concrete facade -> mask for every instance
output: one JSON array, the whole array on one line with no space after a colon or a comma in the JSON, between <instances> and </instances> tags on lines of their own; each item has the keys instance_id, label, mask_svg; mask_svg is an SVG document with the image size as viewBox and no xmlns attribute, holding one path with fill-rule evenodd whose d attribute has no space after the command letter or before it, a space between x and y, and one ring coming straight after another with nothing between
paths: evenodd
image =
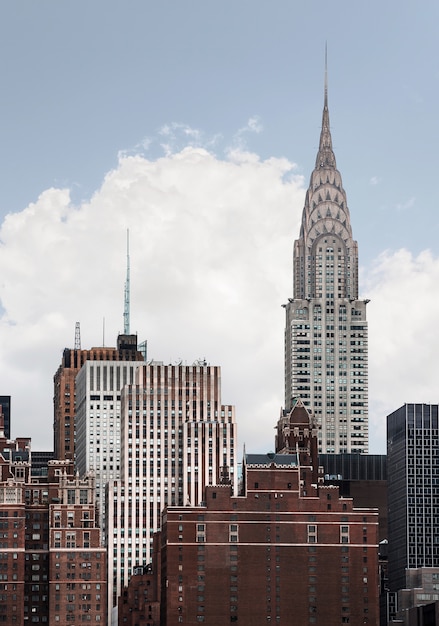
<instances>
[{"instance_id":1,"label":"concrete facade","mask_svg":"<svg viewBox=\"0 0 439 626\"><path fill-rule=\"evenodd\" d=\"M99 508L101 528L105 529L105 489L107 482L120 477L121 459L121 391L124 385L133 383L136 371L140 363L132 360L122 361L98 360L94 361L86 361L76 377L76 467L81 476L92 471L96 481L96 501Z\"/></svg>"}]
</instances>

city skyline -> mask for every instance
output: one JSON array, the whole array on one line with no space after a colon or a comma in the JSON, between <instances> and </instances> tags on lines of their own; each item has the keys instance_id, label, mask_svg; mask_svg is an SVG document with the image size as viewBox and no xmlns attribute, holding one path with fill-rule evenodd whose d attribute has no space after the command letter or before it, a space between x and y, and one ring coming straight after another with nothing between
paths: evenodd
<instances>
[{"instance_id":1,"label":"city skyline","mask_svg":"<svg viewBox=\"0 0 439 626\"><path fill-rule=\"evenodd\" d=\"M32 436L34 449L51 447L53 378L64 347L73 347L76 320L81 322L82 346L113 345L122 326L126 228L130 228L132 272L132 330L148 340L151 358L191 363L200 358L222 366L224 396L235 405L241 444L254 451L274 448L266 434L283 403L283 313L280 307L293 292L292 246L298 231L308 177L315 157L323 81L324 41L329 40L329 99L334 145L360 253L360 296L372 299L368 306L370 365L370 452L385 452L385 415L405 402L437 402L439 339L431 331L439 314L436 292L439 277L438 224L429 184L436 174L437 96L439 70L434 49L438 7L428 1L421 12L414 3L346 7L322 20L318 6L290 7L286 1L267 8L260 2L222 7L222 14L197 2L192 7L150 8L135 2L131 11L98 1L79 9L30 3L2 7L4 75L1 136L0 236L1 392L12 396L12 436Z\"/></svg>"}]
</instances>

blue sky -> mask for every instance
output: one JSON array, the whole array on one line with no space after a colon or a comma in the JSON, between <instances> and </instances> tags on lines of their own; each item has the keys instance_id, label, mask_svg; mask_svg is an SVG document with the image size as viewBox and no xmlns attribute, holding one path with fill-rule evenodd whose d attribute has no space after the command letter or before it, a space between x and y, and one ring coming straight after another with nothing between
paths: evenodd
<instances>
[{"instance_id":1,"label":"blue sky","mask_svg":"<svg viewBox=\"0 0 439 626\"><path fill-rule=\"evenodd\" d=\"M264 450L282 400L283 320L278 306L291 294L291 252L304 195L317 151L323 99L325 41L328 45L330 117L335 153L347 195L364 277L360 292L371 299L371 330L385 327L388 334L370 339L376 355L371 362L371 403L376 395L372 451L384 451L383 422L386 413L406 401L439 401L435 386L437 377L428 319L417 317L420 308L435 312L439 223L434 187L437 171L439 64L437 41L439 5L435 2L372 2L210 1L164 2L95 0L68 2L15 0L0 6L0 52L2 84L0 103L0 212L2 249L0 253L2 324L0 329L2 393L13 392L13 435L27 435L34 428L21 387L22 380L37 393L37 421L45 426L32 433L36 447L50 447L52 378L64 346L73 343L75 321L81 320L84 347L100 342L103 314L114 337L121 327L125 227L135 230L145 217L141 199L160 190L167 200L154 196L158 213L169 204L170 215L154 230L154 219L133 235L133 290L138 289L137 329L148 338L156 359L205 357L233 372L234 384L226 383L224 402L236 404L241 438ZM160 277L171 246L178 266L178 232L173 239L162 223L183 219L202 222L186 233L187 247L198 245L191 233L207 237L200 224L218 229L229 242L223 252L240 263L239 244L256 257L243 266L239 291L232 287L233 268L218 281L217 297L236 306L228 324L240 329L240 318L255 329L241 346L235 333L221 335L221 350L211 338L219 321L202 327L209 312L191 329L190 322L203 279L195 270L202 261L194 256L181 282L181 307L173 312L173 323L190 324L175 336L154 323L163 307L159 295L176 288L176 274L168 284L149 275L155 259L164 257L154 270ZM249 405L254 371L233 370L234 351L252 351L252 338L267 334L266 351L258 355L271 371L265 397L257 400L263 408L256 435ZM427 374L412 388L391 361L413 363L420 344L429 344L422 358ZM392 319L381 320L377 309L388 306L386 294L415 293L423 285L430 290L408 306L403 301ZM244 187L256 183L255 175L272 182L272 190L260 188L258 198ZM194 158L203 184L194 179L190 189L182 184ZM22 363L33 352L42 355L38 374ZM249 302L266 299L260 307L265 316L249 318ZM408 337L389 340L386 359L379 351L396 327ZM229 264L213 256L206 276ZM216 218L208 211L227 207L231 214ZM269 259L273 266L260 285L259 281ZM79 292L93 314L79 306ZM105 271L113 276L105 291ZM93 252L84 267L75 255L85 258ZM268 334L263 322L275 325ZM231 185L229 194L217 184ZM383 379L392 392L378 386ZM183 302L187 296L187 318Z\"/></svg>"},{"instance_id":2,"label":"blue sky","mask_svg":"<svg viewBox=\"0 0 439 626\"><path fill-rule=\"evenodd\" d=\"M0 133L2 184L0 188L0 214L21 209L49 186L69 186L76 201L89 197L115 162L119 151L136 149L145 137L152 140L149 155L158 155L157 134L162 125L178 122L200 130L207 137L220 135L223 139L215 148L219 154L250 116L258 116L264 131L251 137L247 144L262 157L284 156L297 163L307 178L314 162L322 96L324 45L328 41L330 110L336 155L348 194L355 231L365 260L383 248L404 245L435 247L439 229L430 191L437 169L437 115L439 64L436 39L439 8L436 2L346 2L237 1L217 3L202 1L165 2L96 0L75 2L35 1L2 2L0 43L3 83L0 113L3 123Z\"/></svg>"}]
</instances>

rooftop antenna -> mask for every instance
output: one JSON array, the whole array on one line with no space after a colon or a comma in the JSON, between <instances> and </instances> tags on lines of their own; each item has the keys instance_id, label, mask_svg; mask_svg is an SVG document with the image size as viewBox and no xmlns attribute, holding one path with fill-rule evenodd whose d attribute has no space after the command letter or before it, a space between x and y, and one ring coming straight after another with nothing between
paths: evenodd
<instances>
[{"instance_id":1,"label":"rooftop antenna","mask_svg":"<svg viewBox=\"0 0 439 626\"><path fill-rule=\"evenodd\" d=\"M75 338L74 349L77 350L81 350L81 344L80 327L80 323L78 320L75 325Z\"/></svg>"},{"instance_id":2,"label":"rooftop antenna","mask_svg":"<svg viewBox=\"0 0 439 626\"><path fill-rule=\"evenodd\" d=\"M130 267L129 244L129 229L127 229L127 259L126 276L124 292L124 313L123 315L124 319L124 334L129 335L130 333Z\"/></svg>"},{"instance_id":3,"label":"rooftop antenna","mask_svg":"<svg viewBox=\"0 0 439 626\"><path fill-rule=\"evenodd\" d=\"M326 107L328 103L328 73L327 68L328 70L327 59L327 42L325 42L325 73L324 94L324 103Z\"/></svg>"},{"instance_id":4,"label":"rooftop antenna","mask_svg":"<svg viewBox=\"0 0 439 626\"><path fill-rule=\"evenodd\" d=\"M103 347L105 347L105 317L103 317Z\"/></svg>"}]
</instances>

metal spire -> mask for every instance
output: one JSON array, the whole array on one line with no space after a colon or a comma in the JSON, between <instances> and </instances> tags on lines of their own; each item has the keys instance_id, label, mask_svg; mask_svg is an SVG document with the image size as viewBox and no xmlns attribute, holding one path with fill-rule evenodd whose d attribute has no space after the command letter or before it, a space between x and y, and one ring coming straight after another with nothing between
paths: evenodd
<instances>
[{"instance_id":1,"label":"metal spire","mask_svg":"<svg viewBox=\"0 0 439 626\"><path fill-rule=\"evenodd\" d=\"M327 168L336 169L336 165L335 156L333 152L329 119L328 96L328 83L327 60L327 43L325 46L325 70L324 93L324 104L322 120L322 127L321 131L319 149L316 160L316 169L323 168Z\"/></svg>"},{"instance_id":2,"label":"metal spire","mask_svg":"<svg viewBox=\"0 0 439 626\"><path fill-rule=\"evenodd\" d=\"M326 109L328 105L328 82L327 61L327 41L325 44L325 72L324 93L324 105Z\"/></svg>"},{"instance_id":3,"label":"metal spire","mask_svg":"<svg viewBox=\"0 0 439 626\"><path fill-rule=\"evenodd\" d=\"M130 333L130 267L129 244L129 229L127 229L127 260L126 277L124 293L124 315L123 313L124 321L124 334L129 335Z\"/></svg>"}]
</instances>

